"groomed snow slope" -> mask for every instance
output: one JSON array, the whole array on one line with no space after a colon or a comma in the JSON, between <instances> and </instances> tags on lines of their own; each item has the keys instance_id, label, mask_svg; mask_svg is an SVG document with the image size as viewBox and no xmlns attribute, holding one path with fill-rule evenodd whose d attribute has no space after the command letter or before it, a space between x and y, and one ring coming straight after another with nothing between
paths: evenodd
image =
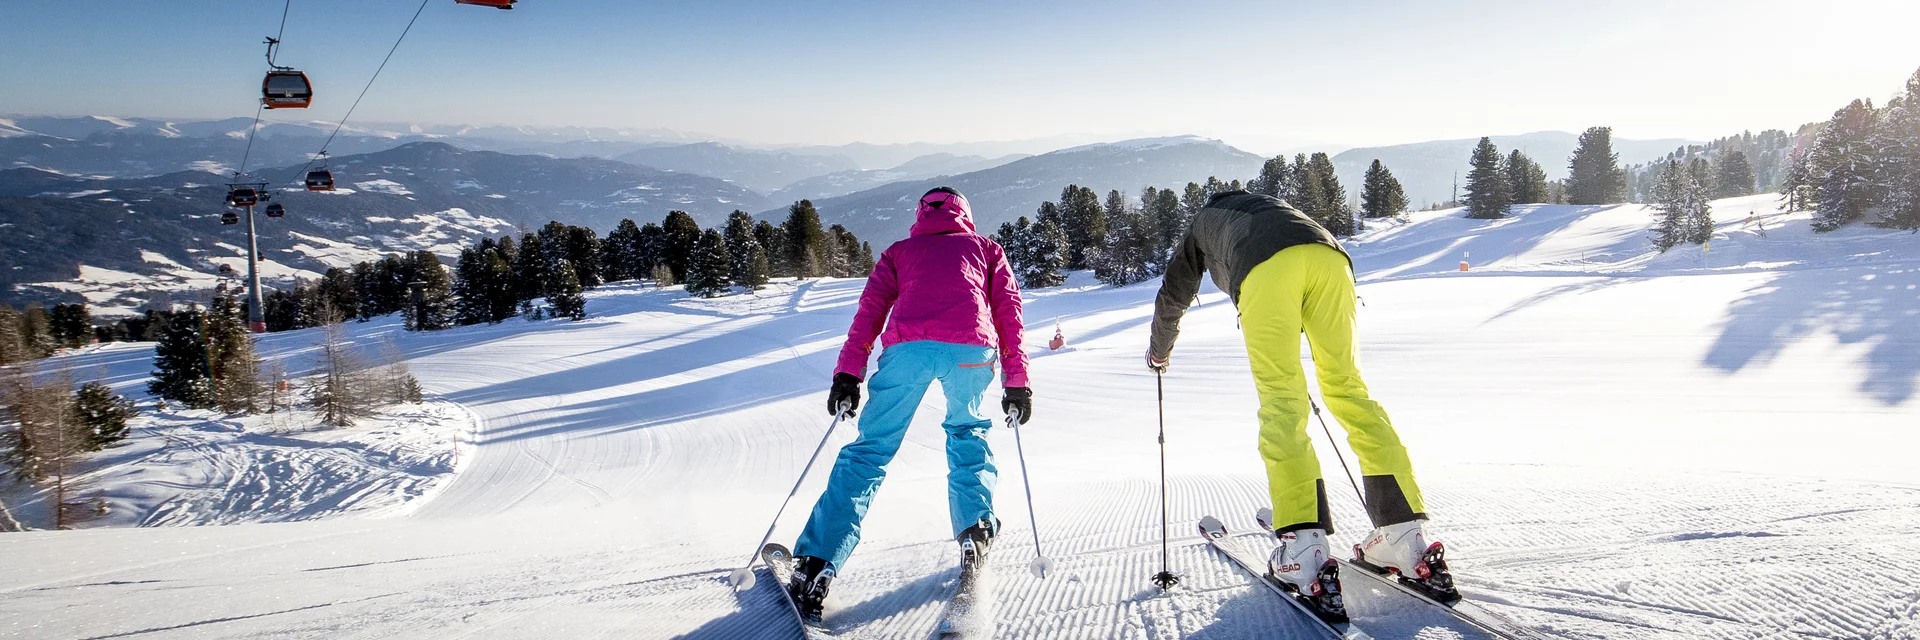
<instances>
[{"instance_id":1,"label":"groomed snow slope","mask_svg":"<svg viewBox=\"0 0 1920 640\"><path fill-rule=\"evenodd\" d=\"M1468 596L1556 638L1920 638L1920 474L1912 463L1920 372L1920 242L1910 235L1856 228L1814 238L1801 215L1769 217L1765 234L1744 227L1744 208L1769 209L1759 198L1719 202L1722 230L1712 246L1652 255L1644 245L1644 208L1539 207L1505 221L1466 221L1442 211L1356 242L1368 380L1411 448L1434 518ZM484 423L456 481L409 519L16 534L0 541L0 634L24 637L791 637L797 631L766 585L736 595L723 580L747 555L826 427L822 393L860 281L819 281L711 301L620 285L592 293L587 323L509 323L402 337L414 370L433 393L466 406ZM1060 317L1073 346L1035 355L1036 420L1023 433L1044 544L1058 571L1043 583L1023 571L1033 552L1010 432L992 434L1001 465L998 636L1014 638L1288 637L1288 622L1266 591L1253 588L1188 533L1209 512L1246 531L1265 489L1254 447L1254 400L1231 304L1211 289L1188 319L1166 385L1174 570L1187 576L1182 589L1161 595L1146 580L1159 566L1153 378L1140 366L1153 283L1124 288L1072 287L1028 293L1029 343L1041 346ZM837 581L827 620L849 637L925 637L952 578L937 400L930 396L872 511L863 543ZM1348 543L1367 529L1355 499L1336 492L1337 542ZM825 473L816 472L774 537L791 542ZM1380 637L1460 637L1399 617L1372 629ZM1319 438L1331 487L1345 486L1324 437Z\"/></svg>"}]
</instances>

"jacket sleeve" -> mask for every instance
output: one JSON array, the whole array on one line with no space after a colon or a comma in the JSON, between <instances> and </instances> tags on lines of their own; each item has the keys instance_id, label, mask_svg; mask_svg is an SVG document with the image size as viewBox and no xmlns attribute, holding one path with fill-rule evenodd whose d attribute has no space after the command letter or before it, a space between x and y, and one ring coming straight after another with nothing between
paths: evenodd
<instances>
[{"instance_id":1,"label":"jacket sleeve","mask_svg":"<svg viewBox=\"0 0 1920 640\"><path fill-rule=\"evenodd\" d=\"M864 371L872 353L874 344L881 332L898 296L897 276L891 252L883 252L870 275L862 293L855 316L837 362L836 373L846 373L865 379Z\"/></svg>"},{"instance_id":2,"label":"jacket sleeve","mask_svg":"<svg viewBox=\"0 0 1920 640\"><path fill-rule=\"evenodd\" d=\"M1178 334L1180 321L1198 293L1205 267L1204 256L1191 230L1170 260L1155 302L1154 318L1151 327L1149 353L1154 359L1164 361L1169 357Z\"/></svg>"},{"instance_id":3,"label":"jacket sleeve","mask_svg":"<svg viewBox=\"0 0 1920 640\"><path fill-rule=\"evenodd\" d=\"M988 240L990 267L987 284L993 324L998 338L1000 357L1004 371L1003 387L1029 387L1027 372L1029 360L1023 348L1023 334L1024 328L1022 302L1019 286L1002 247Z\"/></svg>"}]
</instances>

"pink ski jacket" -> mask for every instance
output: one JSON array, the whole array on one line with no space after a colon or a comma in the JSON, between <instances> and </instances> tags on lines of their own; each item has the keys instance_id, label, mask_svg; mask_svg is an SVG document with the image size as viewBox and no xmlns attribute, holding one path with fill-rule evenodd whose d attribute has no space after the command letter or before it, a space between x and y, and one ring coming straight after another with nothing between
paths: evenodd
<instances>
[{"instance_id":1,"label":"pink ski jacket","mask_svg":"<svg viewBox=\"0 0 1920 640\"><path fill-rule=\"evenodd\" d=\"M968 203L957 194L930 193L921 204L909 238L893 244L882 253L867 282L835 371L865 378L865 369L877 335L884 346L923 340L996 347L1004 369L1003 386L1026 387L1028 358L1022 348L1022 304L1019 287L1001 246L990 239L976 234Z\"/></svg>"}]
</instances>

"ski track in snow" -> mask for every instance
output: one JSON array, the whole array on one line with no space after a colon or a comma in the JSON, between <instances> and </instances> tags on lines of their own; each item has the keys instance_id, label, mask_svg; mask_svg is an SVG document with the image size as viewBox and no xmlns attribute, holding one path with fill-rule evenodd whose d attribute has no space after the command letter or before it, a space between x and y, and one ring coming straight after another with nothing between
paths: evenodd
<instances>
[{"instance_id":1,"label":"ski track in snow","mask_svg":"<svg viewBox=\"0 0 1920 640\"><path fill-rule=\"evenodd\" d=\"M1767 238L1728 221L1712 249L1646 254L1644 210L1550 207L1491 224L1429 213L1356 242L1368 379L1411 447L1434 522L1467 597L1550 638L1920 638L1920 479L1912 470L1915 377L1920 377L1920 256L1903 236L1848 230L1817 241L1795 236L1804 218L1774 218ZM590 293L591 320L468 327L398 339L428 391L464 406L481 420L453 481L408 518L14 534L0 539L0 636L37 638L580 637L791 638L799 631L770 583L737 593L727 587L828 425L819 402L861 282L829 279L708 301L622 283ZM1146 580L1162 566L1152 377L1138 363L1154 286L1088 287L1074 283L1027 296L1037 415L1023 433L1044 550L1056 567L1045 581L1026 572L1035 551L1010 432L993 430L1003 531L990 559L996 638L1284 638L1305 631L1290 613L1197 537L1196 522L1210 513L1262 545L1251 516L1267 493L1254 445L1254 398L1230 303L1210 287L1187 319L1167 383L1169 563L1184 583L1164 594ZM845 638L926 638L959 574L946 516L940 399L930 392L862 531L866 539L837 579L825 619ZM1348 579L1356 619L1378 638L1483 638L1398 608ZM1356 542L1368 526L1317 423L1310 423L1326 470L1340 546ZM773 536L790 544L852 424L840 426ZM1045 353L1055 317L1062 318L1071 349ZM70 355L77 365L126 353ZM1470 249L1476 272L1452 272ZM143 362L118 363L132 382Z\"/></svg>"}]
</instances>

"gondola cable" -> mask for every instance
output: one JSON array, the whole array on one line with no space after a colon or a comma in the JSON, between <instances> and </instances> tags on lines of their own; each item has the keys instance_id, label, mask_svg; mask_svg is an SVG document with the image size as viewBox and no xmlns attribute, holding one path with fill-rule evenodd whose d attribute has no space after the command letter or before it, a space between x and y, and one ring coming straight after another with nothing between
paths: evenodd
<instances>
[{"instance_id":1,"label":"gondola cable","mask_svg":"<svg viewBox=\"0 0 1920 640\"><path fill-rule=\"evenodd\" d=\"M243 156L243 160L235 177L245 176L250 159L251 148L260 125L260 119L266 104L262 103L256 107L256 113L248 134L248 141ZM270 68L274 66L274 56L278 43L284 36L284 31L290 12L291 0L287 0L283 5L283 15L276 38L273 39L268 51L268 60Z\"/></svg>"},{"instance_id":2,"label":"gondola cable","mask_svg":"<svg viewBox=\"0 0 1920 640\"><path fill-rule=\"evenodd\" d=\"M314 156L323 157L332 142L356 109L409 33L430 0L422 0L421 4L374 73L333 131L329 135L318 152ZM314 158L311 158L295 176L304 176L313 164Z\"/></svg>"}]
</instances>

